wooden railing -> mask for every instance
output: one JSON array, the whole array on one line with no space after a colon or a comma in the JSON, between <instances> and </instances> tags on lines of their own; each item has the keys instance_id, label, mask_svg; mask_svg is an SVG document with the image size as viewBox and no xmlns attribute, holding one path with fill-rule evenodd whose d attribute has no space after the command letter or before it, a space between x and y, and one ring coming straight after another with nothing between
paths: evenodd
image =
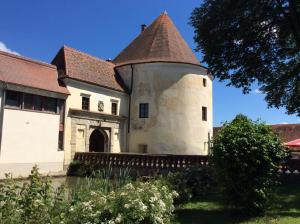
<instances>
[{"instance_id":1,"label":"wooden railing","mask_svg":"<svg viewBox=\"0 0 300 224\"><path fill-rule=\"evenodd\" d=\"M195 155L186 155L152 154L145 154L123 153L103 153L81 152L76 152L75 154L74 161L86 162L91 164L95 167L100 168L127 168L145 174L158 173L162 173L172 171L179 171L185 169L189 167L195 167L208 166L209 162L207 156ZM291 159L285 163L281 167L280 172L288 174L300 174L300 159Z\"/></svg>"}]
</instances>

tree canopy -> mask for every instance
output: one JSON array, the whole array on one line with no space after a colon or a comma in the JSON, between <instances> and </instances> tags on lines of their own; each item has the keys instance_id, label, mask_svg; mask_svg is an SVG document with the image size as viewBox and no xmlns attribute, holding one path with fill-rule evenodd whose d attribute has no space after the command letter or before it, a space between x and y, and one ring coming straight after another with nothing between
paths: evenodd
<instances>
[{"instance_id":1,"label":"tree canopy","mask_svg":"<svg viewBox=\"0 0 300 224\"><path fill-rule=\"evenodd\" d=\"M249 93L253 83L257 82L261 89L266 95L265 99L270 107L285 107L288 114L296 114L300 117L300 0L253 0L249 1L241 0L204 0L201 6L193 10L190 21L195 30L195 34L194 39L197 45L196 51L201 51L204 55L204 62L207 63L211 73L221 81L228 80L228 84L236 87L243 88L243 93Z\"/></svg>"}]
</instances>

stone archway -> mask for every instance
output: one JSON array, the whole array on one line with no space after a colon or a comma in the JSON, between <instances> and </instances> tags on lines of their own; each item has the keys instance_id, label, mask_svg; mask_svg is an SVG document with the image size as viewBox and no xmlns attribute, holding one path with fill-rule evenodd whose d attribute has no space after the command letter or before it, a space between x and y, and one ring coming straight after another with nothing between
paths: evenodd
<instances>
[{"instance_id":1,"label":"stone archway","mask_svg":"<svg viewBox=\"0 0 300 224\"><path fill-rule=\"evenodd\" d=\"M98 129L95 129L91 134L89 140L89 152L103 152L107 151L107 136L105 132Z\"/></svg>"}]
</instances>

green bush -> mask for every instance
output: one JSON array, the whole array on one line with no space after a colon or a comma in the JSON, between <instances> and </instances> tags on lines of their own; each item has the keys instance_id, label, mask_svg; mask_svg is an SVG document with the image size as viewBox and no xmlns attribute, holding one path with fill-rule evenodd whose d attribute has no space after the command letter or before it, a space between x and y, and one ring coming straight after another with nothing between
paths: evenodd
<instances>
[{"instance_id":1,"label":"green bush","mask_svg":"<svg viewBox=\"0 0 300 224\"><path fill-rule=\"evenodd\" d=\"M188 201L191 199L198 199L205 198L209 194L211 194L214 186L214 182L212 170L210 167L205 166L201 167L195 167L189 168L181 172L171 173L167 176L166 180L170 188L174 189L179 195L179 196L176 200L177 203L180 203Z\"/></svg>"},{"instance_id":2,"label":"green bush","mask_svg":"<svg viewBox=\"0 0 300 224\"><path fill-rule=\"evenodd\" d=\"M227 205L251 215L255 215L262 214L270 203L270 198L273 192L273 188L278 182L278 169L286 154L283 146L278 136L273 133L271 128L262 123L254 122L242 115L238 115L231 123L226 123L215 138L213 142L213 153L212 157L218 179L218 183L222 190Z\"/></svg>"},{"instance_id":3,"label":"green bush","mask_svg":"<svg viewBox=\"0 0 300 224\"><path fill-rule=\"evenodd\" d=\"M28 183L20 184L15 180L13 180L11 175L7 175L5 181L0 183L0 216L1 224L15 224L24 223L28 224L43 223L59 223L59 221L63 215L65 210L65 193L63 187L56 190L53 189L51 181L48 177L42 177L39 173L37 167L33 167Z\"/></svg>"},{"instance_id":4,"label":"green bush","mask_svg":"<svg viewBox=\"0 0 300 224\"><path fill-rule=\"evenodd\" d=\"M72 190L65 189L63 185L56 190L52 187L51 180L47 177L42 177L39 173L37 167L34 167L27 183L21 185L19 181L14 180L8 175L6 180L0 183L0 224L38 224L42 223L61 224L79 224L83 223L96 224L114 224L118 223L135 224L169 224L174 209L173 202L178 193L172 191L160 181L149 181L145 182L137 181L130 183L116 181L108 184L107 179L103 179L99 177L93 178L85 178L85 184L78 186Z\"/></svg>"}]
</instances>

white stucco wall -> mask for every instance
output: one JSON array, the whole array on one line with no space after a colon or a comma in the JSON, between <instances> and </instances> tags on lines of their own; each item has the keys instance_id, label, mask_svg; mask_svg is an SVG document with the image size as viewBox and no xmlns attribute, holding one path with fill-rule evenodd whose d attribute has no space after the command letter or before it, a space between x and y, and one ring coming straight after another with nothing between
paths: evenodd
<instances>
[{"instance_id":1,"label":"white stucco wall","mask_svg":"<svg viewBox=\"0 0 300 224\"><path fill-rule=\"evenodd\" d=\"M71 142L72 132L72 118L67 114L70 109L82 109L82 94L89 95L90 101L90 112L98 112L98 102L103 100L104 104L104 111L100 113L111 114L111 105L112 101L118 102L118 115L126 117L128 116L128 95L125 93L112 90L98 86L85 83L74 80L69 79L65 79L64 81L71 95L70 95L66 101L65 138L64 144L65 158L65 164L69 164L72 159L71 152L71 144L76 144L76 151L86 151L84 143L88 140L88 133L87 127L80 127L81 130L84 130L84 139L78 139L81 146L79 144ZM115 127L112 131L111 136L113 143L113 147L111 148L111 152L117 153L121 151L125 151L126 143L125 138L126 138L124 130L120 130ZM124 129L126 125L121 124L120 127Z\"/></svg>"},{"instance_id":2,"label":"white stucco wall","mask_svg":"<svg viewBox=\"0 0 300 224\"><path fill-rule=\"evenodd\" d=\"M63 164L64 152L58 150L59 117L59 115L55 114L44 113L9 109L5 108L4 110L2 142L0 156L0 177L4 177L4 173L11 172L13 173L14 177L25 176L29 174L32 167L36 164L38 165L42 173L62 171L63 169Z\"/></svg>"},{"instance_id":3,"label":"white stucco wall","mask_svg":"<svg viewBox=\"0 0 300 224\"><path fill-rule=\"evenodd\" d=\"M177 154L208 154L208 132L212 138L213 131L212 98L212 79L204 68L198 66L175 63L149 63L133 65L133 87L131 99L130 132L129 150L133 152L139 152L139 144L148 144L148 153ZM131 67L129 65L118 68L119 73L124 80L126 85L130 88L131 82ZM149 118L139 118L139 103L149 103ZM202 106L207 107L207 121L202 121ZM203 78L207 79L207 86L203 87Z\"/></svg>"}]
</instances>

